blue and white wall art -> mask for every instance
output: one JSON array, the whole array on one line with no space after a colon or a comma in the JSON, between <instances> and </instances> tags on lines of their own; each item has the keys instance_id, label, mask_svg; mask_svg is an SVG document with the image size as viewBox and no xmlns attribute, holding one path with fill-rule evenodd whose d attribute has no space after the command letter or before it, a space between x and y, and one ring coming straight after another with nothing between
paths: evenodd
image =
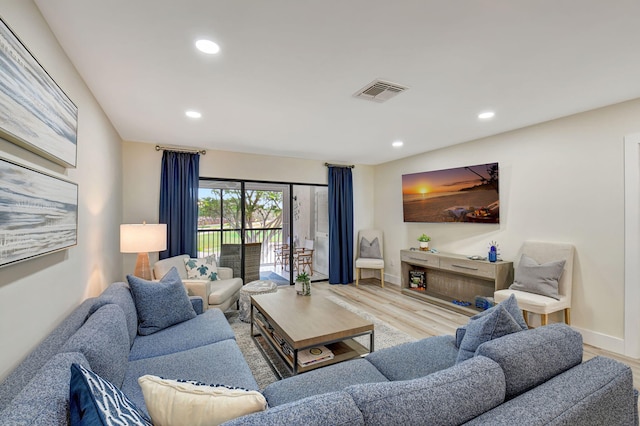
<instances>
[{"instance_id":1,"label":"blue and white wall art","mask_svg":"<svg viewBox=\"0 0 640 426\"><path fill-rule=\"evenodd\" d=\"M70 182L0 159L0 232L0 267L67 248L77 244L77 224L78 188L77 184Z\"/></svg>"},{"instance_id":2,"label":"blue and white wall art","mask_svg":"<svg viewBox=\"0 0 640 426\"><path fill-rule=\"evenodd\" d=\"M2 20L0 20L0 136L63 166L76 167L77 120L78 109Z\"/></svg>"}]
</instances>

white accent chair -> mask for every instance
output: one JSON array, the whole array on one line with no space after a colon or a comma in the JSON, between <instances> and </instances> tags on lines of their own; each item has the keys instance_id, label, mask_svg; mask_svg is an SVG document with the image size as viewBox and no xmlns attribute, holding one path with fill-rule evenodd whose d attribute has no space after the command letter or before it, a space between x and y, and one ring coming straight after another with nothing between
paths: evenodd
<instances>
[{"instance_id":1,"label":"white accent chair","mask_svg":"<svg viewBox=\"0 0 640 426\"><path fill-rule=\"evenodd\" d=\"M218 308L225 311L238 301L243 284L242 278L233 278L233 270L230 268L217 266L217 271L218 279L214 281L187 278L187 270L185 266L184 259L188 259L191 257L185 254L157 261L153 266L154 279L161 279L172 267L176 268L190 296L200 296L203 300L204 310L212 308Z\"/></svg>"},{"instance_id":2,"label":"white accent chair","mask_svg":"<svg viewBox=\"0 0 640 426\"><path fill-rule=\"evenodd\" d=\"M356 267L356 287L358 286L361 275L361 269L369 269L380 270L381 287L384 287L384 266L383 235L382 231L374 229L367 229L358 231L355 267ZM363 251L363 247L361 247L363 238L367 240L368 243L372 244L377 239L380 252L380 258L375 257L371 257L371 253L367 253ZM363 254L369 257L361 256Z\"/></svg>"},{"instance_id":3,"label":"white accent chair","mask_svg":"<svg viewBox=\"0 0 640 426\"><path fill-rule=\"evenodd\" d=\"M529 241L524 243L517 257L515 266L516 270L522 254L526 255L540 264L562 260L565 260L564 269L558 283L559 300L550 297L518 290L507 289L496 291L493 296L496 304L508 298L511 294L515 295L519 307L523 312L525 320L528 324L528 313L541 314L541 325L546 325L548 321L548 315L558 311L564 311L564 319L566 324L570 325L570 316L573 270L574 246L570 244L561 243L535 242Z\"/></svg>"}]
</instances>

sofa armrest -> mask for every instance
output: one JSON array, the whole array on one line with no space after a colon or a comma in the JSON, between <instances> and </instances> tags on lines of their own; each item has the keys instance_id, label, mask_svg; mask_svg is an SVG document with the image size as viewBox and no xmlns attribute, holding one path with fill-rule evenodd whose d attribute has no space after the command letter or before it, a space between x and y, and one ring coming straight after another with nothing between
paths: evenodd
<instances>
[{"instance_id":1,"label":"sofa armrest","mask_svg":"<svg viewBox=\"0 0 640 426\"><path fill-rule=\"evenodd\" d=\"M198 315L202 314L204 311L204 302L202 298L198 296L189 296L189 298L193 307L195 311Z\"/></svg>"},{"instance_id":2,"label":"sofa armrest","mask_svg":"<svg viewBox=\"0 0 640 426\"><path fill-rule=\"evenodd\" d=\"M220 280L233 278L233 269L229 267L223 267L219 266L217 267L217 271L218 279Z\"/></svg>"},{"instance_id":3,"label":"sofa armrest","mask_svg":"<svg viewBox=\"0 0 640 426\"><path fill-rule=\"evenodd\" d=\"M211 281L205 280L187 279L189 280L183 280L183 284L187 290L189 296L200 296L206 304L208 300L208 296L210 292L210 285Z\"/></svg>"}]
</instances>

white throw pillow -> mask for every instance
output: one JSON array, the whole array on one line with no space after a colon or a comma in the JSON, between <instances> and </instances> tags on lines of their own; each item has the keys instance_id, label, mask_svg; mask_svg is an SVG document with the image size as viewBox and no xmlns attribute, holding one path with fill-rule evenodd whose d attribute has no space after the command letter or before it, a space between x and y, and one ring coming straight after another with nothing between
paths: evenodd
<instances>
[{"instance_id":1,"label":"white throw pillow","mask_svg":"<svg viewBox=\"0 0 640 426\"><path fill-rule=\"evenodd\" d=\"M212 256L204 258L185 258L184 261L188 279L206 279L210 281L214 281L217 280L217 266L215 261Z\"/></svg>"},{"instance_id":2,"label":"white throw pillow","mask_svg":"<svg viewBox=\"0 0 640 426\"><path fill-rule=\"evenodd\" d=\"M208 385L194 381L182 381L166 379L151 375L144 375L137 380L141 387L147 409L155 426L194 426L217 425L244 415L265 410L267 406L266 399L260 392L228 387L221 385Z\"/></svg>"}]
</instances>

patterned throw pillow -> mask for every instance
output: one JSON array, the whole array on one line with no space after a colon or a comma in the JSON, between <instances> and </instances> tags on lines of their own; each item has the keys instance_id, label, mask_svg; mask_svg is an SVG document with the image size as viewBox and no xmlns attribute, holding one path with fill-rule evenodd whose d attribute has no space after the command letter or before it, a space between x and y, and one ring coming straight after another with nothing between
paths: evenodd
<instances>
[{"instance_id":1,"label":"patterned throw pillow","mask_svg":"<svg viewBox=\"0 0 640 426\"><path fill-rule=\"evenodd\" d=\"M184 259L188 279L206 279L210 281L214 281L217 280L217 266L215 261L211 256L204 258L196 258Z\"/></svg>"},{"instance_id":2,"label":"patterned throw pillow","mask_svg":"<svg viewBox=\"0 0 640 426\"><path fill-rule=\"evenodd\" d=\"M78 364L74 363L71 367L70 392L70 425L129 425L152 426L151 420L115 386L91 371Z\"/></svg>"},{"instance_id":3,"label":"patterned throw pillow","mask_svg":"<svg viewBox=\"0 0 640 426\"><path fill-rule=\"evenodd\" d=\"M195 381L177 380L164 379L153 375L144 375L137 380L142 390L146 406L154 423L161 425L185 425L193 426L216 425L244 415L265 410L267 406L266 399L260 392L220 385L209 385Z\"/></svg>"}]
</instances>

